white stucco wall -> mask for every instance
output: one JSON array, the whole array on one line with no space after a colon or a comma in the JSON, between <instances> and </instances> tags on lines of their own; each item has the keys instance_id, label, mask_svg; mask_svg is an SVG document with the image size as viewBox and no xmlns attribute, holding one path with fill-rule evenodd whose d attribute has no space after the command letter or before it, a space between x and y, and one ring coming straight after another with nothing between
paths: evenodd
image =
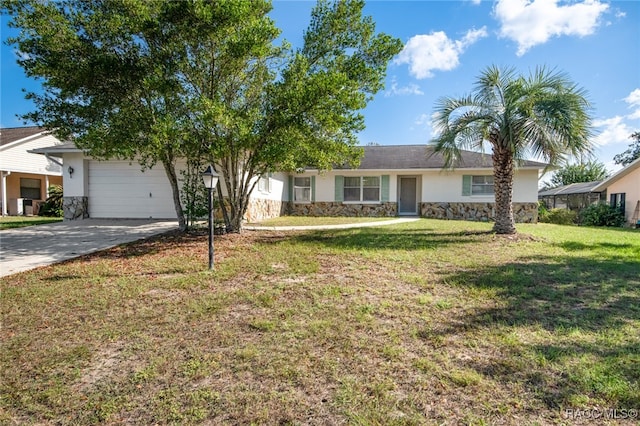
<instances>
[{"instance_id":1,"label":"white stucco wall","mask_svg":"<svg viewBox=\"0 0 640 426\"><path fill-rule=\"evenodd\" d=\"M81 153L66 153L62 155L64 159L63 182L63 195L66 197L75 196L73 197L88 196L88 159ZM73 173L69 175L69 167L73 168Z\"/></svg>"},{"instance_id":2,"label":"white stucco wall","mask_svg":"<svg viewBox=\"0 0 640 426\"><path fill-rule=\"evenodd\" d=\"M315 187L316 191L315 198L315 202L331 202L335 201L335 176L356 177L354 176L377 177L384 175L389 175L389 200L394 202L397 198L397 178L398 176L396 172L382 171L378 170L372 171L360 171L340 170L336 171L322 173L314 172L307 172L293 175L297 177L315 176L316 182Z\"/></svg>"},{"instance_id":3,"label":"white stucco wall","mask_svg":"<svg viewBox=\"0 0 640 426\"><path fill-rule=\"evenodd\" d=\"M251 196L252 199L262 199L278 201L288 201L288 175L285 173L272 173L269 179L269 187L268 191L261 190L257 184ZM252 183L256 181L259 178L253 178Z\"/></svg>"},{"instance_id":4,"label":"white stucco wall","mask_svg":"<svg viewBox=\"0 0 640 426\"><path fill-rule=\"evenodd\" d=\"M389 200L395 203L398 199L398 178L404 176L418 176L418 202L494 202L494 196L462 196L462 175L492 175L491 171L485 169L481 170L461 169L453 171L427 170L408 171L404 172L379 170L373 171L349 171L341 170L324 173L310 172L294 175L298 176L316 176L316 193L315 198L317 202L330 202L335 201L335 176L379 176L390 175L389 190ZM517 170L514 177L514 183L513 202L537 202L538 186L538 170Z\"/></svg>"},{"instance_id":5,"label":"white stucco wall","mask_svg":"<svg viewBox=\"0 0 640 426\"><path fill-rule=\"evenodd\" d=\"M492 171L487 170L460 169L452 171L441 171L437 170L425 172L422 177L422 202L495 202L494 195L486 196L462 196L462 187L463 175L492 175ZM514 176L513 197L513 202L537 202L538 170L517 170Z\"/></svg>"}]
</instances>

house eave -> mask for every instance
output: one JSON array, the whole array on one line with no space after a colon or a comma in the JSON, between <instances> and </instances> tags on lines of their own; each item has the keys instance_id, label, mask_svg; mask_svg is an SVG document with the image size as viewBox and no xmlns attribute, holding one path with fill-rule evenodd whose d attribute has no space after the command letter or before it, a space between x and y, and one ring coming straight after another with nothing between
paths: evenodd
<instances>
[{"instance_id":1,"label":"house eave","mask_svg":"<svg viewBox=\"0 0 640 426\"><path fill-rule=\"evenodd\" d=\"M624 168L620 170L616 173L607 179L602 182L597 186L592 189L592 191L599 191L601 192L606 190L608 186L609 186L622 178L626 176L636 169L640 167L640 158L638 158Z\"/></svg>"},{"instance_id":2,"label":"house eave","mask_svg":"<svg viewBox=\"0 0 640 426\"><path fill-rule=\"evenodd\" d=\"M58 145L60 146L55 146L39 148L27 151L27 152L35 154L39 154L47 156L53 156L57 157L62 158L63 154L68 153L83 153L83 151L75 146L71 147L70 146Z\"/></svg>"},{"instance_id":3,"label":"house eave","mask_svg":"<svg viewBox=\"0 0 640 426\"><path fill-rule=\"evenodd\" d=\"M307 168L301 173L325 173L348 172L384 173L411 174L415 174L429 172L446 172L469 171L488 171L493 172L493 167L469 167L443 168L436 167L438 168L405 168L401 169L389 168L370 168L366 169L356 168L336 168L329 170L323 170ZM516 173L519 170L533 170L537 171L542 169L540 167L532 166L520 167L516 169ZM295 171L290 174L300 174Z\"/></svg>"}]
</instances>

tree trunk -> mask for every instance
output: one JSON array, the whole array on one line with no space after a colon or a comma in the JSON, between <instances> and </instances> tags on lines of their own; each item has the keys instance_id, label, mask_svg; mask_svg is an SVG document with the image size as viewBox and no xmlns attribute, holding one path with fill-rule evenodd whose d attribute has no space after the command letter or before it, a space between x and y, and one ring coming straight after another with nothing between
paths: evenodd
<instances>
[{"instance_id":1,"label":"tree trunk","mask_svg":"<svg viewBox=\"0 0 640 426\"><path fill-rule=\"evenodd\" d=\"M180 231L184 231L187 229L187 225L182 207L180 200L180 193L176 171L174 162L167 158L164 158L162 162L172 190L172 196L177 217Z\"/></svg>"},{"instance_id":2,"label":"tree trunk","mask_svg":"<svg viewBox=\"0 0 640 426\"><path fill-rule=\"evenodd\" d=\"M225 202L222 189L223 181L223 176L219 180L217 187L217 193L219 204L223 217L225 224L225 232L231 232L232 228L229 217L228 211ZM218 168L216 166L214 161L210 161L210 163L214 169L214 171L218 172ZM228 188L227 190L228 194L229 192Z\"/></svg>"},{"instance_id":3,"label":"tree trunk","mask_svg":"<svg viewBox=\"0 0 640 426\"><path fill-rule=\"evenodd\" d=\"M516 232L512 206L513 184L513 180L514 166L512 153L505 149L496 149L495 146L492 157L494 168L494 183L495 205L495 221L493 229L497 234L515 234Z\"/></svg>"}]
</instances>

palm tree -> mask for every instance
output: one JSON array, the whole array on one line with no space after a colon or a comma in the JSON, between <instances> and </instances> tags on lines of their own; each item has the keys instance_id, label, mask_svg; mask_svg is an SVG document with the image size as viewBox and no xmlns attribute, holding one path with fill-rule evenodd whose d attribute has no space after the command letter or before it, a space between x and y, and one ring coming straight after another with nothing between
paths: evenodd
<instances>
[{"instance_id":1,"label":"palm tree","mask_svg":"<svg viewBox=\"0 0 640 426\"><path fill-rule=\"evenodd\" d=\"M576 86L565 74L544 68L539 68L527 78L515 74L514 68L502 69L492 66L481 73L471 94L461 98L444 97L437 101L433 124L439 135L430 142L435 152L444 155L446 169L454 166L460 161L462 149L482 151L486 142L491 146L494 175L495 215L494 232L501 234L516 234L512 206L513 171L527 156L541 158L551 166L563 163L568 154L578 157L590 153L591 120L588 113L590 106L584 90Z\"/></svg>"}]
</instances>

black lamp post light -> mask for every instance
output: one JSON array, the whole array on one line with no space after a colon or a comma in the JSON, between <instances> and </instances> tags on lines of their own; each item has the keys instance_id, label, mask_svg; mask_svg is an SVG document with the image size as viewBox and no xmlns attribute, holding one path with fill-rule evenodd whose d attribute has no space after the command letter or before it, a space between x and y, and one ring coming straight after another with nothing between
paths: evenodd
<instances>
[{"instance_id":1,"label":"black lamp post light","mask_svg":"<svg viewBox=\"0 0 640 426\"><path fill-rule=\"evenodd\" d=\"M214 250L213 239L214 231L213 208L213 190L217 184L219 179L219 175L210 164L202 175L205 187L207 188L209 193L208 202L208 208L209 216L208 220L209 240L209 270L214 270Z\"/></svg>"}]
</instances>

